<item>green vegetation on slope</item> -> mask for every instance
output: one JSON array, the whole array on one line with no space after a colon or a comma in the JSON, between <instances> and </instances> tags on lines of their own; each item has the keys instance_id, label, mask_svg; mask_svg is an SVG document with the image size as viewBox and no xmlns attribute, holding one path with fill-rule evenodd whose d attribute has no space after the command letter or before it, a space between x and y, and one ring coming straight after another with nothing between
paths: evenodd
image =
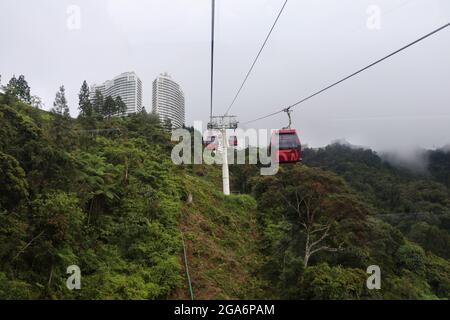
<instances>
[{"instance_id":1,"label":"green vegetation on slope","mask_svg":"<svg viewBox=\"0 0 450 320\"><path fill-rule=\"evenodd\" d=\"M261 258L257 247L256 204L250 196L233 196L226 199L220 192L220 169L211 166L175 167L170 160L171 143L154 115L141 114L125 118L102 119L81 117L75 120L34 109L10 97L0 96L0 168L1 172L0 197L0 298L107 299L144 299L188 297L182 255L181 231L186 240L194 289L197 298L234 298L261 297L261 285L256 274ZM82 273L82 290L70 292L66 287L66 267L78 264ZM190 192L193 196L193 203L186 204Z\"/></svg>"},{"instance_id":2,"label":"green vegetation on slope","mask_svg":"<svg viewBox=\"0 0 450 320\"><path fill-rule=\"evenodd\" d=\"M257 200L260 213L260 223L264 241L263 252L269 257L263 271L267 280L271 282L276 296L291 299L426 299L449 298L450 292L450 266L447 261L430 253L425 253L421 247L407 241L399 230L377 219L373 207L367 205L362 197L351 188L343 179L328 171L303 165L284 166L276 176L252 178L253 192ZM382 271L382 290L369 291L365 285L366 270L371 265L378 265Z\"/></svg>"},{"instance_id":3,"label":"green vegetation on slope","mask_svg":"<svg viewBox=\"0 0 450 320\"><path fill-rule=\"evenodd\" d=\"M262 177L255 166L232 166L233 185L244 194L225 197L221 194L220 169L212 166L174 166L170 159L171 144L157 117L144 113L123 118L101 118L85 100L83 115L73 120L64 113L64 100L60 99L60 112L47 113L33 108L11 96L0 94L0 299L144 299L189 298L183 258L182 235L185 240L192 283L196 299L226 298L355 299L427 299L450 298L450 265L448 261L448 188L433 178L418 177L388 166L370 152L351 152L331 149L319 154L305 155L307 165L284 166L276 176ZM373 263L382 268L382 290L370 292L366 287L366 268ZM69 291L66 286L66 268L77 264L82 270L82 290ZM446 170L441 158L435 172Z\"/></svg>"},{"instance_id":4,"label":"green vegetation on slope","mask_svg":"<svg viewBox=\"0 0 450 320\"><path fill-rule=\"evenodd\" d=\"M0 298L15 298L152 299L168 297L183 281L179 259L181 242L178 230L178 222L184 191L168 155L170 147L157 119L150 115L142 114L127 118L90 123L94 128L86 126L85 119L74 120L33 109L16 100L0 95L0 156L1 160L0 237ZM66 287L66 267L76 264L82 269L83 290L70 292ZM97 135L92 129L100 130L116 128Z\"/></svg>"},{"instance_id":5,"label":"green vegetation on slope","mask_svg":"<svg viewBox=\"0 0 450 320\"><path fill-rule=\"evenodd\" d=\"M377 154L370 150L352 148L338 144L334 144L318 150L306 150L304 156L305 164L330 170L343 177L358 195L371 205L376 216L399 229L410 240L419 244L429 251L446 259L450 259L450 188L442 183L450 173L450 152L445 152L441 150L427 152L429 159L428 168L429 174L418 173L394 167L381 159Z\"/></svg>"},{"instance_id":6,"label":"green vegetation on slope","mask_svg":"<svg viewBox=\"0 0 450 320\"><path fill-rule=\"evenodd\" d=\"M233 195L226 198L220 191L220 185L209 182L196 176L187 175L185 179L185 186L192 196L192 203L185 205L180 227L186 240L190 273L196 299L251 299L264 297L264 282L259 279L258 272L262 263L262 258L258 244L260 240L258 234L256 216L256 202L248 195ZM180 296L188 299L186 287Z\"/></svg>"}]
</instances>

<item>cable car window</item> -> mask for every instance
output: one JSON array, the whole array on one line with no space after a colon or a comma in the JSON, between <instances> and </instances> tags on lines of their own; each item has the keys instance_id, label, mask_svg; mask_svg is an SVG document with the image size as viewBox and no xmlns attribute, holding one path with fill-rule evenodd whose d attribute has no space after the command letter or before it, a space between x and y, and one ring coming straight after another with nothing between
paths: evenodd
<instances>
[{"instance_id":1,"label":"cable car window","mask_svg":"<svg viewBox=\"0 0 450 320\"><path fill-rule=\"evenodd\" d=\"M280 134L279 137L280 142L279 143L279 149L289 149L298 148L299 146L299 141L295 134Z\"/></svg>"}]
</instances>

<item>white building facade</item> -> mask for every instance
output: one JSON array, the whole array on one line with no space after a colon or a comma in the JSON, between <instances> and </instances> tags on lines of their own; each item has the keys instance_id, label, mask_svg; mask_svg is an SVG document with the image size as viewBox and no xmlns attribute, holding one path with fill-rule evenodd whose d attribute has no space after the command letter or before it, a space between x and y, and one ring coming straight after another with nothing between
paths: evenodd
<instances>
[{"instance_id":1,"label":"white building facade","mask_svg":"<svg viewBox=\"0 0 450 320\"><path fill-rule=\"evenodd\" d=\"M184 127L185 121L185 97L180 85L173 80L166 72L156 78L153 83L153 88L152 111L159 115L160 120L164 125L169 120L173 128L171 129Z\"/></svg>"},{"instance_id":2,"label":"white building facade","mask_svg":"<svg viewBox=\"0 0 450 320\"><path fill-rule=\"evenodd\" d=\"M90 91L90 98L93 102L95 95L96 91L100 91L105 99L108 95L114 99L116 99L119 95L125 104L127 108L126 115L138 113L142 111L142 83L138 76L137 76L135 72L127 72L121 74L113 79L107 81L100 85L95 84L91 86Z\"/></svg>"}]
</instances>

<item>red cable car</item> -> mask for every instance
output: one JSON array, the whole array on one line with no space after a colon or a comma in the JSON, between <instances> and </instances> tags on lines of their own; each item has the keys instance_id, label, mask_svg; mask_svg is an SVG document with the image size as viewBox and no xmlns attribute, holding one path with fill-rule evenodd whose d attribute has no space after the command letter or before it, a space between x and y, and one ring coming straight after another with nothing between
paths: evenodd
<instances>
[{"instance_id":1,"label":"red cable car","mask_svg":"<svg viewBox=\"0 0 450 320\"><path fill-rule=\"evenodd\" d=\"M277 154L275 156L275 161L280 164L287 163L296 163L302 161L301 154L301 143L298 137L297 133L295 129L291 129L291 112L290 107L284 110L287 114L289 119L289 123L288 127L275 131L272 135L271 139L271 143L269 148L272 155L272 146L277 146L278 148Z\"/></svg>"},{"instance_id":2,"label":"red cable car","mask_svg":"<svg viewBox=\"0 0 450 320\"><path fill-rule=\"evenodd\" d=\"M272 146L278 146L278 150L274 160L281 164L286 163L295 163L301 161L301 144L295 129L282 129L274 132L272 136L270 148L272 152Z\"/></svg>"}]
</instances>

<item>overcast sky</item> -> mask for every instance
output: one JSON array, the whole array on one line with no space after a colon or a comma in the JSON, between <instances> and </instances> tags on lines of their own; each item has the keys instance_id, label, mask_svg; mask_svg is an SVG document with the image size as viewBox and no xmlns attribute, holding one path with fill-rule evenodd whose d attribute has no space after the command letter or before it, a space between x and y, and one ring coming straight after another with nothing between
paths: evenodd
<instances>
[{"instance_id":1,"label":"overcast sky","mask_svg":"<svg viewBox=\"0 0 450 320\"><path fill-rule=\"evenodd\" d=\"M89 84L102 82L126 71L135 71L143 82L144 105L151 110L152 81L160 73L167 71L182 87L185 93L188 125L195 120L207 121L209 114L210 22L210 0L0 0L0 73L4 85L13 74L25 74L34 95L41 96L49 110L59 85L65 84L72 117L78 114L78 93L83 80L87 80ZM267 46L232 111L243 122L280 109L397 49L450 21L450 0L290 0ZM295 110L293 119L304 143L314 146L322 146L336 139L345 139L354 144L369 146L377 150L394 149L416 146L431 148L450 143L450 27L391 59L311 100ZM217 0L215 95L215 113L220 114L225 112L282 5L285 0ZM251 125L260 128L278 128L287 124L285 115L278 115ZM381 9L380 30L368 29L367 24L371 4ZM80 28L74 28L72 4L80 8Z\"/></svg>"}]
</instances>

